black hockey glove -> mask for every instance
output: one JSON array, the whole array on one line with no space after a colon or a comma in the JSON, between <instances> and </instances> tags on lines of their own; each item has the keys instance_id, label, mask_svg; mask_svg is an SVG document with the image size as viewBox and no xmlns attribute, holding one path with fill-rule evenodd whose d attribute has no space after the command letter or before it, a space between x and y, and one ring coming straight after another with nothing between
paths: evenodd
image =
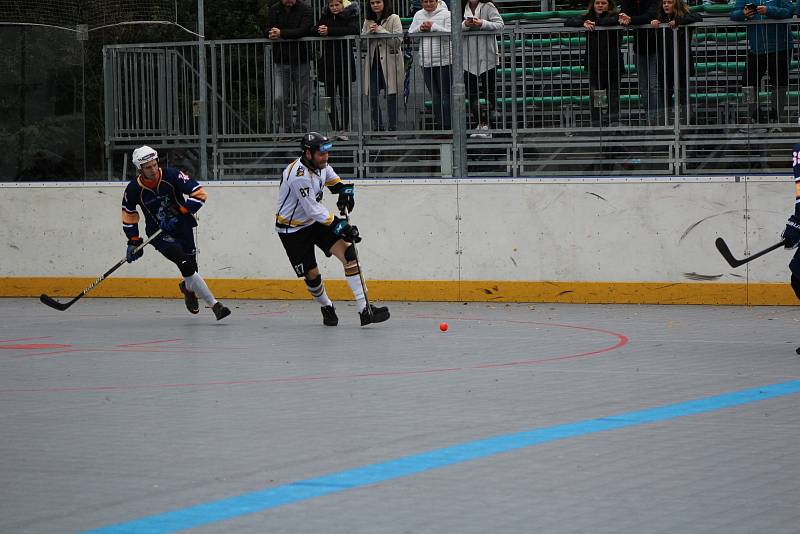
<instances>
[{"instance_id":1,"label":"black hockey glove","mask_svg":"<svg viewBox=\"0 0 800 534\"><path fill-rule=\"evenodd\" d=\"M781 236L785 241L785 248L789 249L797 247L800 242L800 220L795 215L791 215L788 220L785 228Z\"/></svg>"},{"instance_id":2,"label":"black hockey glove","mask_svg":"<svg viewBox=\"0 0 800 534\"><path fill-rule=\"evenodd\" d=\"M143 248L137 252L135 252L136 247L142 244L143 241L141 237L135 237L128 240L126 255L126 260L129 264L142 257L144 252Z\"/></svg>"},{"instance_id":3,"label":"black hockey glove","mask_svg":"<svg viewBox=\"0 0 800 534\"><path fill-rule=\"evenodd\" d=\"M360 239L358 228L349 224L346 219L335 218L332 227L333 233L345 241L353 243L358 243L362 240Z\"/></svg>"},{"instance_id":4,"label":"black hockey glove","mask_svg":"<svg viewBox=\"0 0 800 534\"><path fill-rule=\"evenodd\" d=\"M337 202L337 206L341 214L352 212L354 207L354 184L348 184L343 186L340 190Z\"/></svg>"}]
</instances>

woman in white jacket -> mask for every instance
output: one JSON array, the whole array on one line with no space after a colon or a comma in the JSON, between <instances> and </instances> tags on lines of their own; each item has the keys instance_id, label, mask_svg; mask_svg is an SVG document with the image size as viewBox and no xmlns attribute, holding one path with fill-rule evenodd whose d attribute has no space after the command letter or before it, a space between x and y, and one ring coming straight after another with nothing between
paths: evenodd
<instances>
[{"instance_id":1,"label":"woman in white jacket","mask_svg":"<svg viewBox=\"0 0 800 534\"><path fill-rule=\"evenodd\" d=\"M504 27L504 23L495 5L490 0L466 0L464 7L464 19L462 26L464 41L463 51L464 83L472 117L476 129L482 130L470 136L480 138L490 138L491 134L487 130L493 127L491 118L496 102L496 68L499 62L499 54L496 35L471 35L467 32L478 31L501 31ZM478 99L484 99L486 104L482 107Z\"/></svg>"},{"instance_id":2,"label":"woman in white jacket","mask_svg":"<svg viewBox=\"0 0 800 534\"><path fill-rule=\"evenodd\" d=\"M397 94L404 82L404 66L402 48L402 24L399 16L392 11L390 0L370 0L368 10L362 28L362 35L378 35L382 37L367 39L368 47L367 60L363 64L363 93L369 96L373 130L380 131L384 129L379 100L381 90L385 90L388 116L388 131L397 130Z\"/></svg>"},{"instance_id":3,"label":"woman in white jacket","mask_svg":"<svg viewBox=\"0 0 800 534\"><path fill-rule=\"evenodd\" d=\"M451 128L450 108L451 76L452 51L449 33L451 29L450 13L445 3L439 0L422 0L422 10L415 13L412 23L408 30L409 34L439 32L440 35L420 38L420 62L423 72L424 82L432 97L433 111L436 127L447 130Z\"/></svg>"}]
</instances>

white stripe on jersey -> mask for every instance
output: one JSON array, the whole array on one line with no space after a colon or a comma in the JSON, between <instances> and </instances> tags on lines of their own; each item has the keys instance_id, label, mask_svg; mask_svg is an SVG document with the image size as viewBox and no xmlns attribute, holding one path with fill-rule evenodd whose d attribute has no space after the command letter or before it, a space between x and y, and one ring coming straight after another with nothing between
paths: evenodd
<instances>
[{"instance_id":1,"label":"white stripe on jersey","mask_svg":"<svg viewBox=\"0 0 800 534\"><path fill-rule=\"evenodd\" d=\"M309 226L316 222L329 225L333 222L334 216L321 202L323 187L334 185L341 180L329 164L319 171L310 171L299 158L288 165L283 172L279 188L276 212L276 221L277 231L281 233L292 233Z\"/></svg>"}]
</instances>

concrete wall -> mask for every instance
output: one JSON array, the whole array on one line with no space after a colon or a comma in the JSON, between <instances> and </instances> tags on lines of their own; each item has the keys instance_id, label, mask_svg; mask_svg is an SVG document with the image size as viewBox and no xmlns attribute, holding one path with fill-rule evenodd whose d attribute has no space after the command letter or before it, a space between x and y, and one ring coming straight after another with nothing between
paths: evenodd
<instances>
[{"instance_id":1,"label":"concrete wall","mask_svg":"<svg viewBox=\"0 0 800 534\"><path fill-rule=\"evenodd\" d=\"M794 303L794 296L787 287L789 253L779 250L736 270L729 267L713 247L716 236L724 237L737 257L775 243L793 206L794 188L790 177L741 177L544 179L357 181L354 220L365 239L358 248L373 296L404 299L531 300L610 302L655 302ZM123 256L125 241L118 218L124 183L78 184L7 184L0 186L0 295L35 295L54 284L67 295L79 290ZM198 242L201 271L215 290L229 296L267 298L308 298L296 280L272 224L277 187L274 182L206 183L210 199L199 214ZM125 266L93 293L175 297L176 268L149 248L141 261ZM318 254L326 280L343 279L341 266ZM139 289L117 292L127 276L146 279ZM325 203L335 207L335 195L327 193Z\"/></svg>"}]
</instances>

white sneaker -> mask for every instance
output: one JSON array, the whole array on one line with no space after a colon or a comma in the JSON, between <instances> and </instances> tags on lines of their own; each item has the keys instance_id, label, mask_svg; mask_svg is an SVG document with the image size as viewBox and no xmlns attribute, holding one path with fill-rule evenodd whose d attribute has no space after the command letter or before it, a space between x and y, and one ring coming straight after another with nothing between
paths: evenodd
<instances>
[{"instance_id":1,"label":"white sneaker","mask_svg":"<svg viewBox=\"0 0 800 534\"><path fill-rule=\"evenodd\" d=\"M336 139L339 140L344 141L348 141L350 137L343 132L336 135Z\"/></svg>"},{"instance_id":2,"label":"white sneaker","mask_svg":"<svg viewBox=\"0 0 800 534\"><path fill-rule=\"evenodd\" d=\"M481 131L481 132L473 134L469 137L484 139L488 139L492 138L492 134L488 132L488 125L484 124L480 124L476 129Z\"/></svg>"}]
</instances>

